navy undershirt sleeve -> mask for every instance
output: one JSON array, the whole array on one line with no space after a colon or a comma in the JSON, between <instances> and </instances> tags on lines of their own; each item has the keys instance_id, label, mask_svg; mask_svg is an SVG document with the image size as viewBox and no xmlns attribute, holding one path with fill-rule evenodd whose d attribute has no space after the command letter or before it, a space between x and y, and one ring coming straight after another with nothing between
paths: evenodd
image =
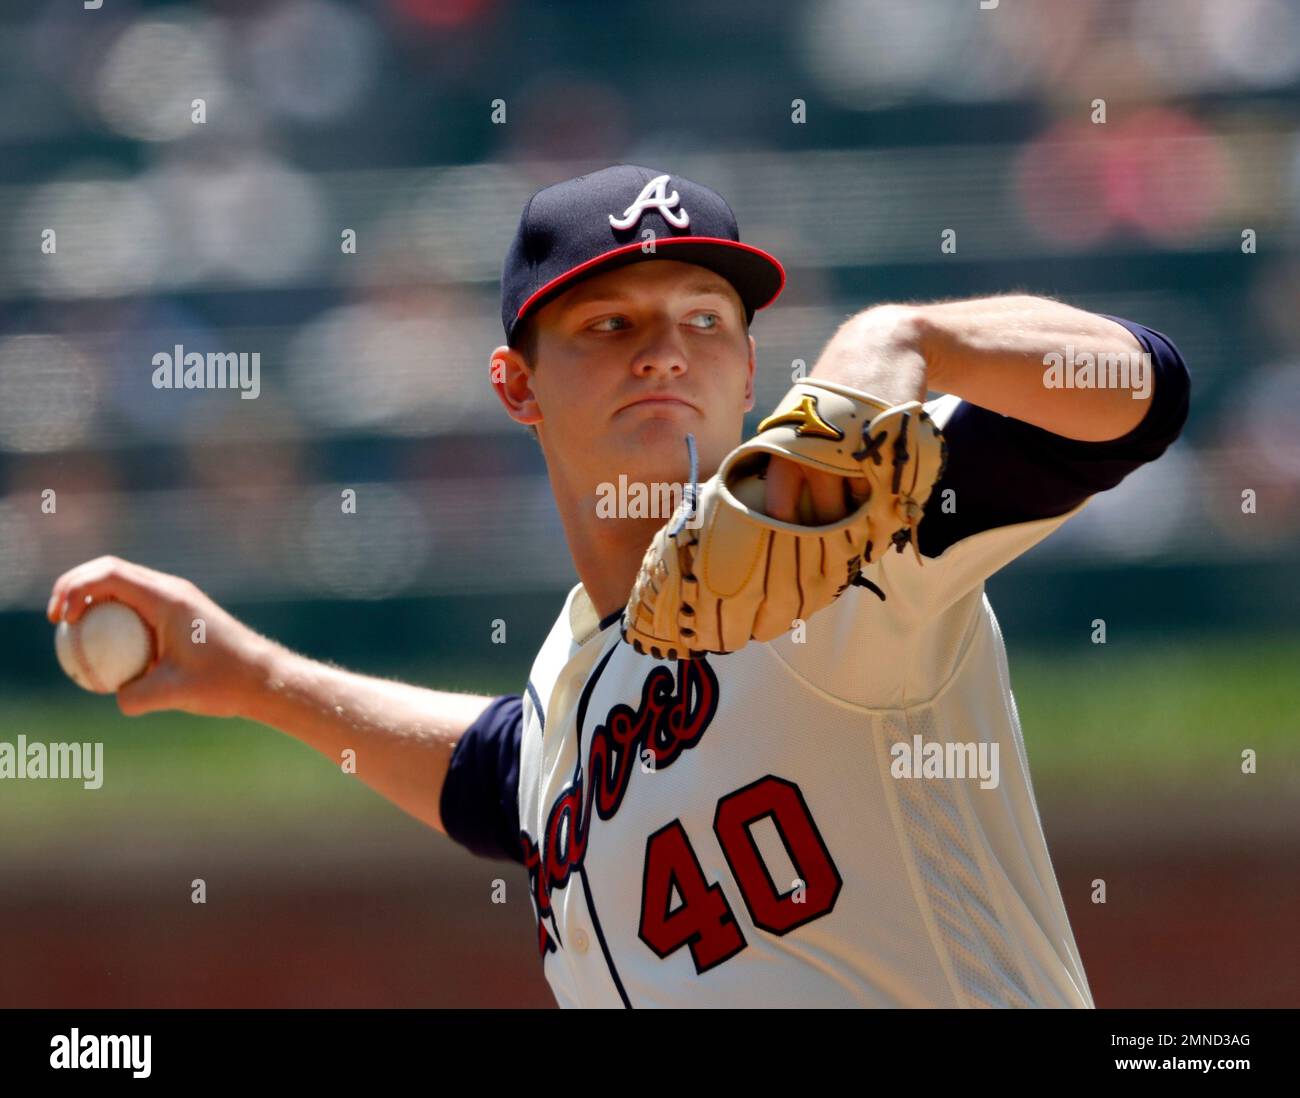
<instances>
[{"instance_id":1,"label":"navy undershirt sleeve","mask_svg":"<svg viewBox=\"0 0 1300 1098\"><path fill-rule=\"evenodd\" d=\"M518 694L495 697L480 717L465 731L455 747L440 799L440 811L444 829L449 837L478 856L522 862L523 857L519 836L518 788L522 726L522 698Z\"/></svg>"},{"instance_id":2,"label":"navy undershirt sleeve","mask_svg":"<svg viewBox=\"0 0 1300 1098\"><path fill-rule=\"evenodd\" d=\"M1189 412L1190 376L1179 350L1168 337L1143 325L1107 315L1130 331L1150 354L1154 388L1148 411L1138 426L1122 437L1100 442L1074 440L963 401L958 404L943 429L949 455L944 475L936 484L917 532L921 554L934 558L964 538L992 528L1062 515L1093 494L1114 487L1136 468L1159 457L1181 432ZM941 508L946 488L955 490L956 509L946 514Z\"/></svg>"}]
</instances>

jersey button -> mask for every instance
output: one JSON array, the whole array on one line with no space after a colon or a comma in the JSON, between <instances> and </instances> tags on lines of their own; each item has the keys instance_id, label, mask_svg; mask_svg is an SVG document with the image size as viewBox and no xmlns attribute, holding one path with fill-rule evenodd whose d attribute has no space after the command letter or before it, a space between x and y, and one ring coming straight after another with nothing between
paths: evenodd
<instances>
[{"instance_id":1,"label":"jersey button","mask_svg":"<svg viewBox=\"0 0 1300 1098\"><path fill-rule=\"evenodd\" d=\"M572 939L573 948L579 953L586 953L589 947L589 939L587 934L583 929L579 928L574 931Z\"/></svg>"}]
</instances>

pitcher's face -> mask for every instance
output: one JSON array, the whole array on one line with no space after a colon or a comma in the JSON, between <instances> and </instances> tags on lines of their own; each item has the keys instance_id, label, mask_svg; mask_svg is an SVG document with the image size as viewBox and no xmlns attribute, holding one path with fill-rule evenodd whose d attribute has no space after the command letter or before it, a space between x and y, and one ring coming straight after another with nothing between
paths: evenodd
<instances>
[{"instance_id":1,"label":"pitcher's face","mask_svg":"<svg viewBox=\"0 0 1300 1098\"><path fill-rule=\"evenodd\" d=\"M529 376L534 402L534 422L551 470L561 469L571 485L616 482L621 473L635 481L683 482L690 471L685 436L694 433L699 451L701 480L710 475L741 439L744 412L753 407L754 343L747 333L741 298L724 278L700 266L659 259L636 263L585 280L536 313L537 355Z\"/></svg>"}]
</instances>

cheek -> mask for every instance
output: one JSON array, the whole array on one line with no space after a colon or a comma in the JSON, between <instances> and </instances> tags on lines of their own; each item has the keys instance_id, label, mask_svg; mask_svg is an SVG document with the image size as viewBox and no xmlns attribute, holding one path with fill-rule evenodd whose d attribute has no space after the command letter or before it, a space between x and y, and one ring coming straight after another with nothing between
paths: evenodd
<instances>
[{"instance_id":1,"label":"cheek","mask_svg":"<svg viewBox=\"0 0 1300 1098\"><path fill-rule=\"evenodd\" d=\"M599 405L601 389L596 372L582 370L581 364L547 362L535 377L534 388L543 416L555 422L565 422L587 417L591 409Z\"/></svg>"},{"instance_id":2,"label":"cheek","mask_svg":"<svg viewBox=\"0 0 1300 1098\"><path fill-rule=\"evenodd\" d=\"M730 350L712 357L708 364L709 374L716 389L738 396L742 401L749 383L747 354L737 354Z\"/></svg>"}]
</instances>

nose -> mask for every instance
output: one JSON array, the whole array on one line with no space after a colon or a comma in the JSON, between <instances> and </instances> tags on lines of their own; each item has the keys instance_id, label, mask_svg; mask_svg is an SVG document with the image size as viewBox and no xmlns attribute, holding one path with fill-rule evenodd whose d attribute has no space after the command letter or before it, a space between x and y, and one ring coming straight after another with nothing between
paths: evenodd
<instances>
[{"instance_id":1,"label":"nose","mask_svg":"<svg viewBox=\"0 0 1300 1098\"><path fill-rule=\"evenodd\" d=\"M666 322L656 324L651 328L647 339L638 349L633 364L634 374L642 377L658 374L668 377L679 376L687 371L686 351L684 343L675 324Z\"/></svg>"}]
</instances>

